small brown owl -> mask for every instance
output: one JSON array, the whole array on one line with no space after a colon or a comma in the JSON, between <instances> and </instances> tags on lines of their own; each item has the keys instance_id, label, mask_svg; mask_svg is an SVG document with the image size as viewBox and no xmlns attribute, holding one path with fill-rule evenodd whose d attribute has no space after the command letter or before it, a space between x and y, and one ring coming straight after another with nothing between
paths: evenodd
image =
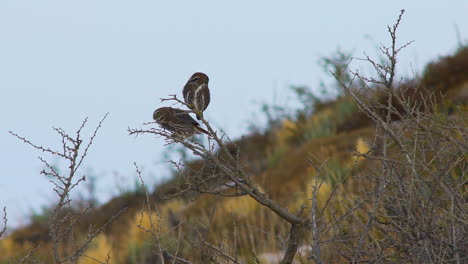
<instances>
[{"instance_id":1,"label":"small brown owl","mask_svg":"<svg viewBox=\"0 0 468 264\"><path fill-rule=\"evenodd\" d=\"M162 107L155 110L153 114L153 119L163 128L172 132L173 132L173 136L178 136L182 138L186 138L194 135L203 133L210 136L209 132L201 128L199 123L195 120L185 111L180 109L169 107Z\"/></svg>"},{"instance_id":2,"label":"small brown owl","mask_svg":"<svg viewBox=\"0 0 468 264\"><path fill-rule=\"evenodd\" d=\"M185 85L183 89L183 94L184 100L188 107L195 112L198 120L200 120L203 116L203 112L208 106L210 102L210 92L208 86L209 79L207 75L200 72L195 72L190 78Z\"/></svg>"}]
</instances>

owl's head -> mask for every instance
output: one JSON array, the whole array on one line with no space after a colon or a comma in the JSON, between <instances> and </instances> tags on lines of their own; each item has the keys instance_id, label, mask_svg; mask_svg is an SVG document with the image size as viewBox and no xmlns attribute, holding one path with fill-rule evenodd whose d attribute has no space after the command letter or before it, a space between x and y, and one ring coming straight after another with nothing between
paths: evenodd
<instances>
[{"instance_id":1,"label":"owl's head","mask_svg":"<svg viewBox=\"0 0 468 264\"><path fill-rule=\"evenodd\" d=\"M162 107L157 109L156 109L153 114L153 119L158 122L164 121L171 112L171 108L169 107Z\"/></svg>"},{"instance_id":2,"label":"owl's head","mask_svg":"<svg viewBox=\"0 0 468 264\"><path fill-rule=\"evenodd\" d=\"M208 84L209 80L209 77L205 74L201 72L195 72L190 78L187 83L193 83L200 84L204 83Z\"/></svg>"}]
</instances>

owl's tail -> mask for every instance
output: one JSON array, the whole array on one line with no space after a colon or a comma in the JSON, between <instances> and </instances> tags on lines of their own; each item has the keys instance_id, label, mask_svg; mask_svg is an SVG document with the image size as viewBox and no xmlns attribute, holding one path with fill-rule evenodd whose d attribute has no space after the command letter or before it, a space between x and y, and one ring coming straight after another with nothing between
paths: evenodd
<instances>
[{"instance_id":1,"label":"owl's tail","mask_svg":"<svg viewBox=\"0 0 468 264\"><path fill-rule=\"evenodd\" d=\"M195 126L195 130L199 133L203 133L209 136L210 136L210 133L204 129L199 126Z\"/></svg>"}]
</instances>

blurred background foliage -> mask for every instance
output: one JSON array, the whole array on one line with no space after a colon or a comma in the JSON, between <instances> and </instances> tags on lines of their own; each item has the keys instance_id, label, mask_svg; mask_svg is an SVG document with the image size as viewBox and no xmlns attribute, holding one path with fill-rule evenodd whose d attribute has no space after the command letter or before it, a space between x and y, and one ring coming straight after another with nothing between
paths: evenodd
<instances>
[{"instance_id":1,"label":"blurred background foliage","mask_svg":"<svg viewBox=\"0 0 468 264\"><path fill-rule=\"evenodd\" d=\"M312 184L318 174L308 161L315 158L324 163L325 181L318 195L319 203L324 203L333 188L337 187L336 196L345 203L359 198L359 189L364 183L352 177L354 172L369 169L372 164L362 157L353 156L354 152L365 153L369 151L375 130L370 119L360 111L352 99L342 91L337 83L326 85L321 81L319 94L313 93L318 90L303 86L291 86L291 91L300 103L300 107L290 108L279 105L264 104L261 109L268 121L266 127L253 127L251 133L233 142L240 146L240 158L246 170L268 195L291 211L298 211L302 205L310 204ZM181 196L168 199L162 199L176 192L183 183L174 169L173 179L155 187L150 200L156 203L159 211L151 217L157 219L156 226L160 231L162 247L178 250L179 254L190 259L199 259L198 252L190 242L196 240L196 229L205 230L210 241L224 241L232 247L236 247L239 254L247 259L257 256L260 262L271 260L273 255L284 247L288 232L288 226L276 216L247 196L239 197L218 197L202 195L197 198ZM103 260L109 255L112 263L152 263L154 256L152 249L153 238L139 227L150 228L148 214L143 211L145 189L136 181L133 186L104 205L96 205L90 185L90 194L82 196L82 203L76 203L75 211L91 205L90 213L77 224L76 229L79 233L85 234L90 224L100 226L118 209L125 207L130 208L102 234L96 238L86 252L88 256ZM462 46L452 55L436 59L426 67L421 75L403 79L395 89L400 90L406 97L418 100L420 87L424 87L435 94L442 118L452 115L466 115L468 98L468 47ZM47 263L51 262L50 243L47 228L49 209L31 215L31 224L13 231L0 241L0 263L10 263L11 259L18 259L29 250L40 244L34 256ZM338 50L333 54L320 60L325 72L334 71L342 82L349 83L353 80L347 69L352 54ZM196 171L204 161L189 158L189 154L179 146L170 146L166 155L169 159L173 152L180 152L186 167ZM335 260L332 252L325 247L322 252L331 261ZM382 102L386 100L379 92L379 87L375 87L375 97ZM78 263L96 263L90 258L82 257ZM353 88L358 89L360 83L352 83ZM461 171L453 170L453 174L463 175ZM310 213L308 206L303 213Z\"/></svg>"}]
</instances>

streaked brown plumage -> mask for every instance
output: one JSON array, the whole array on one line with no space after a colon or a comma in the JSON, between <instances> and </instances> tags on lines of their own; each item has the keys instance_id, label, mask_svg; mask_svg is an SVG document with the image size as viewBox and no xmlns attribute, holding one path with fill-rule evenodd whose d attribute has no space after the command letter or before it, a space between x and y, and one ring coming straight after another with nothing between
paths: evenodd
<instances>
[{"instance_id":1,"label":"streaked brown plumage","mask_svg":"<svg viewBox=\"0 0 468 264\"><path fill-rule=\"evenodd\" d=\"M153 119L163 128L172 132L173 132L173 136L179 136L185 138L192 136L195 134L199 134L203 133L209 135L209 132L201 128L199 123L195 120L184 110L170 107L162 107L155 110L153 114Z\"/></svg>"},{"instance_id":2,"label":"streaked brown plumage","mask_svg":"<svg viewBox=\"0 0 468 264\"><path fill-rule=\"evenodd\" d=\"M198 120L200 120L203 116L203 111L205 111L210 102L210 92L208 86L209 79L207 75L200 72L195 72L190 78L185 85L183 89L183 94L184 100L188 107L195 112Z\"/></svg>"}]
</instances>

